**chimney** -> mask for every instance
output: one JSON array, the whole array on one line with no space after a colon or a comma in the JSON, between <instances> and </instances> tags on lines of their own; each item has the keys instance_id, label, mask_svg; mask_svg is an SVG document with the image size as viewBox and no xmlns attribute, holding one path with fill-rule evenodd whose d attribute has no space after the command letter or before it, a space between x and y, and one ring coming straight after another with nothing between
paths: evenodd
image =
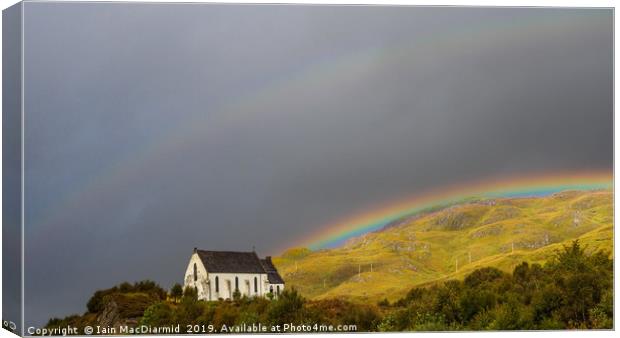
<instances>
[{"instance_id":1,"label":"chimney","mask_svg":"<svg viewBox=\"0 0 620 338\"><path fill-rule=\"evenodd\" d=\"M194 246L193 253L197 253L198 250L196 246L195 248Z\"/></svg>"}]
</instances>

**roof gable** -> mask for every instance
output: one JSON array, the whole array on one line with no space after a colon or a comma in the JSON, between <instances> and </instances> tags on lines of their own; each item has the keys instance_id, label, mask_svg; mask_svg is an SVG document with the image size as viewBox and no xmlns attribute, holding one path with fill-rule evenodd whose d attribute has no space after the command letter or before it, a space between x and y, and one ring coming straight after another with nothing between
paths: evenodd
<instances>
[{"instance_id":1,"label":"roof gable","mask_svg":"<svg viewBox=\"0 0 620 338\"><path fill-rule=\"evenodd\" d=\"M284 284L284 281L273 264L269 255L265 259L261 259L260 262L267 274L269 283L274 284Z\"/></svg>"}]
</instances>

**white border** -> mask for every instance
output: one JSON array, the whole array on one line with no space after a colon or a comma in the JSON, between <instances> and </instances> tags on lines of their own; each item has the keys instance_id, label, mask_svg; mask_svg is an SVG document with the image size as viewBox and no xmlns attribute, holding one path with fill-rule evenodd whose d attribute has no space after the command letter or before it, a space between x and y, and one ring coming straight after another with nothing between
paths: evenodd
<instances>
[{"instance_id":1,"label":"white border","mask_svg":"<svg viewBox=\"0 0 620 338\"><path fill-rule=\"evenodd\" d=\"M242 3L247 4L305 4L328 5L396 5L423 6L458 6L511 7L549 7L553 6L564 7L600 7L615 8L615 2L607 0L508 0L448 0L444 1L430 0L337 0L292 0L288 1L276 0L230 0L210 1L182 0L126 0L124 1L116 0L24 0L23 3L34 2L55 2L98 3L160 3L201 4L238 4ZM6 8L18 2L14 0L0 0L1 8Z\"/></svg>"},{"instance_id":2,"label":"white border","mask_svg":"<svg viewBox=\"0 0 620 338\"><path fill-rule=\"evenodd\" d=\"M285 1L235 0L207 1L203 2L195 1L152 0L153 3L229 3L280 4L355 5L407 5L430 6L467 6L540 7L555 6L566 7L602 7L615 8L615 2L604 0L569 1L551 0L526 1L520 0L477 0L473 1L461 0L447 0L443 1L429 0L377 0L373 1L363 0L342 0L338 1L330 0L297 0ZM562 331L528 332L481 332L454 333L450 332L434 333L416 333L424 337L442 337L456 334L463 337L469 337L481 335L493 335L498 334L511 337L532 336L558 337L587 335L592 337L613 336L614 331ZM22 160L21 164L22 174L21 186L22 192L21 202L22 234L22 263L24 258L24 205L25 197L23 193L25 184L24 177L25 154L24 133L24 64L23 60L24 50L23 40L24 36L23 24L25 6L22 6L22 58L21 71L22 117L21 152ZM619 73L614 66L614 130L618 130L619 123L615 117L615 103L618 96L615 85ZM615 27L617 27L617 19L614 14L614 65L618 62L618 56L615 52L618 37L615 33ZM137 0L119 1L79 1L66 0L57 2L111 2L115 3L134 2L146 2ZM0 6L3 10L18 2L14 0L0 0ZM618 141L614 133L614 160L619 151ZM0 330L0 338L16 337L4 330ZM373 335L385 336L394 335L408 335L408 333L388 333L378 334ZM614 177L620 177L620 169L616 167L614 162ZM620 290L618 278L614 278L614 283L615 291ZM620 209L620 205L614 204L614 219ZM310 334L314 336L323 337L333 336L333 334ZM22 306L22 325L25 325L24 310ZM618 248L614 246L614 257L617 257ZM614 277L618 274L618 266L616 263ZM614 197L618 192L618 188L614 185ZM22 284L24 281L24 269L22 264ZM0 195L0 213L2 210L2 199ZM616 301L618 296L616 291L614 307L616 309ZM353 336L365 335L361 333L352 333ZM38 2L40 1L26 0L25 2ZM617 235L614 230L614 244ZM24 296L24 291L22 286L22 301ZM0 146L0 165L2 151ZM0 81L0 94L2 90L2 85ZM0 127L0 140L2 136L2 131ZM0 251L3 246L0 240ZM0 23L0 37L2 32ZM2 48L0 44L0 56ZM0 305L2 299L0 294ZM0 180L0 190L2 185ZM178 337L188 337L184 335Z\"/></svg>"}]
</instances>

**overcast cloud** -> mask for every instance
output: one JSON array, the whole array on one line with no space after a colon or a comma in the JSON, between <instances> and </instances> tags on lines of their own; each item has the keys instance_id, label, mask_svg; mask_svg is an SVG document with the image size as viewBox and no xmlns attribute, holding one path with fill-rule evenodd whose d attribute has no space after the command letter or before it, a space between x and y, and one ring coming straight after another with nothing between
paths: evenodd
<instances>
[{"instance_id":1,"label":"overcast cloud","mask_svg":"<svg viewBox=\"0 0 620 338\"><path fill-rule=\"evenodd\" d=\"M261 255L274 254L313 233L324 224L378 204L427 189L509 174L522 174L568 170L612 169L612 51L612 9L521 9L227 5L153 4L54 4L25 3L26 326L44 324L48 318L82 312L92 291L126 281L153 279L165 287L181 281L192 247L219 250L256 250Z\"/></svg>"}]
</instances>

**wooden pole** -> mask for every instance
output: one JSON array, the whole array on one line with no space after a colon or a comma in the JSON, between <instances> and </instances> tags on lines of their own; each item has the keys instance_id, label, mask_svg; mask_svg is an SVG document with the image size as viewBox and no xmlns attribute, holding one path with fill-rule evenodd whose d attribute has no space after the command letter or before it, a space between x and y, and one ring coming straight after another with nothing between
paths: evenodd
<instances>
[{"instance_id":1,"label":"wooden pole","mask_svg":"<svg viewBox=\"0 0 620 338\"><path fill-rule=\"evenodd\" d=\"M472 260L471 256L471 252L468 252L469 260L469 264L471 264Z\"/></svg>"}]
</instances>

